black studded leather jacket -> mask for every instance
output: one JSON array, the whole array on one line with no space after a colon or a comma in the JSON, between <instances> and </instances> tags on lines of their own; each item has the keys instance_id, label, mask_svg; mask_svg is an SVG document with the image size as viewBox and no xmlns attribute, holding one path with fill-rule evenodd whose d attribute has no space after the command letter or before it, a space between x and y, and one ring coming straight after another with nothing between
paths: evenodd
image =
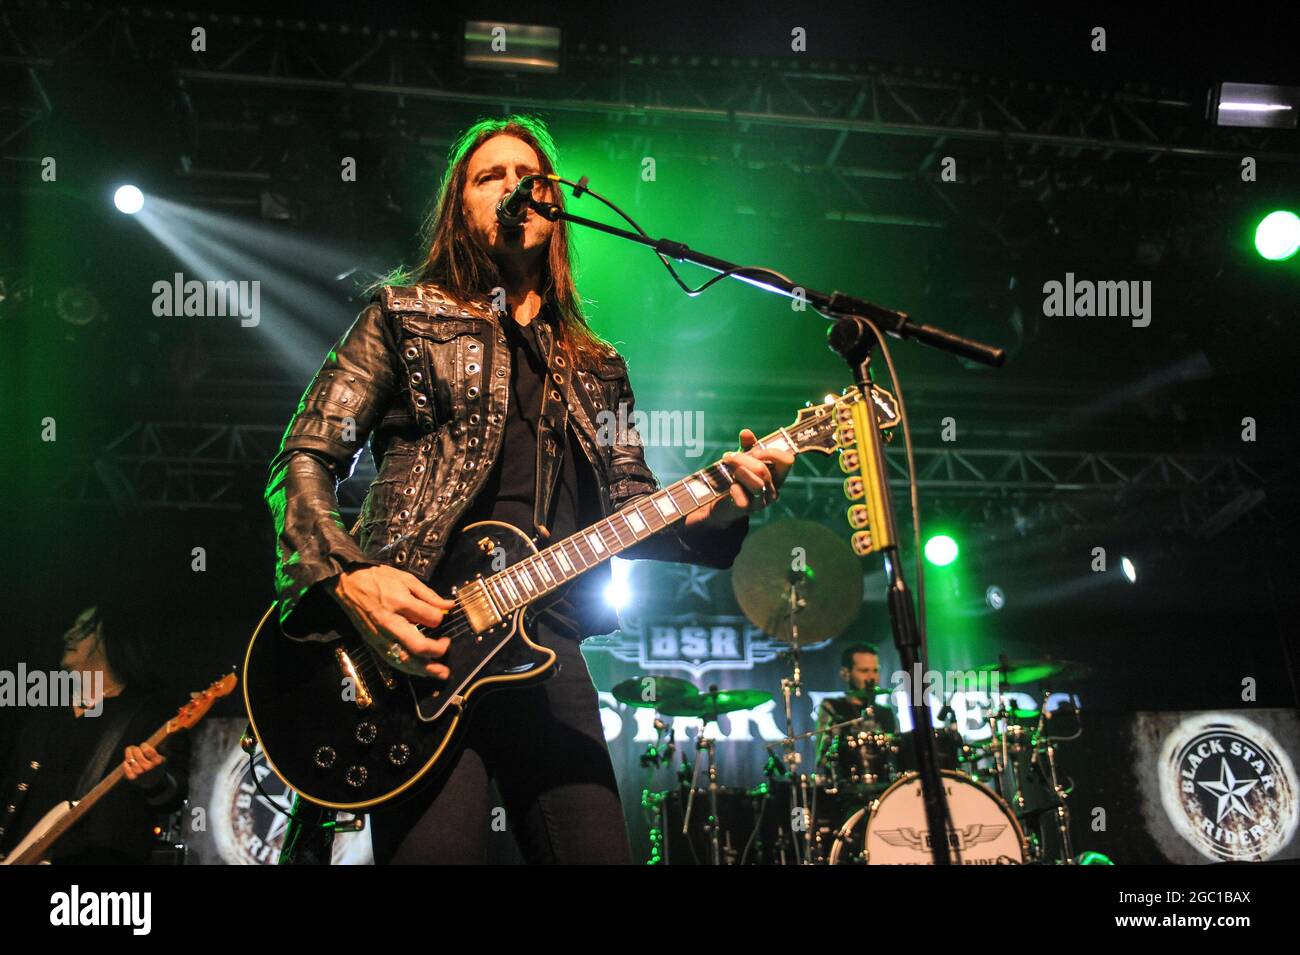
<instances>
[{"instance_id":1,"label":"black studded leather jacket","mask_svg":"<svg viewBox=\"0 0 1300 955\"><path fill-rule=\"evenodd\" d=\"M303 395L270 467L265 497L274 519L278 556L275 587L280 625L286 635L301 639L332 639L343 624L339 609L319 585L347 570L384 563L428 579L440 561L456 523L479 493L500 451L508 404L511 354L487 297L460 301L433 284L382 288L331 351ZM598 480L602 517L659 489L632 429L614 442L596 440L598 413L625 405L631 420L633 397L624 360L613 350L588 370L557 369L568 397L570 424ZM671 527L626 552L628 559L656 559L723 568L731 566L749 527L744 518L724 529ZM601 598L610 572L607 563L589 572L572 590L580 637L617 629L617 617ZM364 501L357 536L350 534L339 513L337 485L350 477L368 438L378 473ZM552 489L565 444L562 440L544 455L539 487ZM552 330L546 321L538 321L537 336L543 355L550 351Z\"/></svg>"}]
</instances>

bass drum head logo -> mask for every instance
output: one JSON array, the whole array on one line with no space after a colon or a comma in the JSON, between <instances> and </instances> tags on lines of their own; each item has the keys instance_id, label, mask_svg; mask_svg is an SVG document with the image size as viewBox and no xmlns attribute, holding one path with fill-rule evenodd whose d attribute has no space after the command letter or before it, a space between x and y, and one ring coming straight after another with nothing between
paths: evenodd
<instances>
[{"instance_id":1,"label":"bass drum head logo","mask_svg":"<svg viewBox=\"0 0 1300 955\"><path fill-rule=\"evenodd\" d=\"M1297 776L1289 755L1266 729L1243 717L1231 714L1203 714L1184 720L1164 742L1159 763L1161 799L1165 811L1178 833L1211 861L1263 861L1289 845L1297 830Z\"/></svg>"},{"instance_id":2,"label":"bass drum head logo","mask_svg":"<svg viewBox=\"0 0 1300 955\"><path fill-rule=\"evenodd\" d=\"M254 761L252 770L278 810L267 805L266 799L259 794L251 776L248 755L235 746L217 773L212 792L210 820L214 842L223 862L237 865L276 865L285 833L293 794L266 764L260 753ZM373 861L368 832L357 833L340 833L335 836L332 849L332 864L369 864ZM349 818L346 814L340 814L340 819Z\"/></svg>"}]
</instances>

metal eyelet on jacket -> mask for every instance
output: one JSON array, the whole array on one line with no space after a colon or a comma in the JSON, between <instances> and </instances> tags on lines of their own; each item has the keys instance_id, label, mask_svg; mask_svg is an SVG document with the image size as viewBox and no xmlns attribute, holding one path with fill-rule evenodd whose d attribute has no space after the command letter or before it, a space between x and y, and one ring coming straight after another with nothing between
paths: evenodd
<instances>
[{"instance_id":1,"label":"metal eyelet on jacket","mask_svg":"<svg viewBox=\"0 0 1300 955\"><path fill-rule=\"evenodd\" d=\"M415 403L418 407L423 408L427 403L427 397L422 394L416 396Z\"/></svg>"},{"instance_id":2,"label":"metal eyelet on jacket","mask_svg":"<svg viewBox=\"0 0 1300 955\"><path fill-rule=\"evenodd\" d=\"M474 425L478 424L480 420L480 414L474 413L469 416L469 424Z\"/></svg>"},{"instance_id":3,"label":"metal eyelet on jacket","mask_svg":"<svg viewBox=\"0 0 1300 955\"><path fill-rule=\"evenodd\" d=\"M404 508L399 514L399 519L403 521L409 519L410 511Z\"/></svg>"},{"instance_id":4,"label":"metal eyelet on jacket","mask_svg":"<svg viewBox=\"0 0 1300 955\"><path fill-rule=\"evenodd\" d=\"M480 441L475 437L471 437L467 442L470 447L476 447Z\"/></svg>"},{"instance_id":5,"label":"metal eyelet on jacket","mask_svg":"<svg viewBox=\"0 0 1300 955\"><path fill-rule=\"evenodd\" d=\"M413 373L411 377L411 382L417 385L421 383L423 379L422 372L418 372Z\"/></svg>"},{"instance_id":6,"label":"metal eyelet on jacket","mask_svg":"<svg viewBox=\"0 0 1300 955\"><path fill-rule=\"evenodd\" d=\"M418 349L414 346L409 346L404 353L406 358L411 359L415 359L419 355Z\"/></svg>"},{"instance_id":7,"label":"metal eyelet on jacket","mask_svg":"<svg viewBox=\"0 0 1300 955\"><path fill-rule=\"evenodd\" d=\"M466 393L468 397L472 399L478 397L480 390L477 386L472 386L468 388Z\"/></svg>"},{"instance_id":8,"label":"metal eyelet on jacket","mask_svg":"<svg viewBox=\"0 0 1300 955\"><path fill-rule=\"evenodd\" d=\"M505 376L505 371L502 369L498 369L496 372L496 377L501 378Z\"/></svg>"},{"instance_id":9,"label":"metal eyelet on jacket","mask_svg":"<svg viewBox=\"0 0 1300 955\"><path fill-rule=\"evenodd\" d=\"M479 371L480 367L477 363L472 362L466 365L466 369L467 373L471 374L475 374Z\"/></svg>"}]
</instances>

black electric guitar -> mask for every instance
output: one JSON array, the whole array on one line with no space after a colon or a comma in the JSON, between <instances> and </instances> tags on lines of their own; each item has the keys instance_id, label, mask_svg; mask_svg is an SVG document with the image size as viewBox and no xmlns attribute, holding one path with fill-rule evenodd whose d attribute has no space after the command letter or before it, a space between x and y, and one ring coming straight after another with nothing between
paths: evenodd
<instances>
[{"instance_id":1,"label":"black electric guitar","mask_svg":"<svg viewBox=\"0 0 1300 955\"><path fill-rule=\"evenodd\" d=\"M717 462L540 551L526 534L512 525L490 520L469 525L449 546L429 584L456 603L430 635L451 638L449 650L440 661L452 671L448 680L411 676L393 669L356 634L329 641L293 641L281 634L269 609L252 636L245 663L244 692L251 726L270 767L303 798L323 806L354 811L376 806L408 791L432 772L451 743L472 698L484 690L531 684L550 676L556 654L528 638L529 611L576 577L727 494L734 479L726 465ZM759 440L760 447L827 453L854 447L853 406L862 399L852 388L837 399L801 410L795 422ZM883 429L898 422L892 396L878 388L873 392L877 423ZM840 460L847 474L857 469L852 456Z\"/></svg>"}]
</instances>

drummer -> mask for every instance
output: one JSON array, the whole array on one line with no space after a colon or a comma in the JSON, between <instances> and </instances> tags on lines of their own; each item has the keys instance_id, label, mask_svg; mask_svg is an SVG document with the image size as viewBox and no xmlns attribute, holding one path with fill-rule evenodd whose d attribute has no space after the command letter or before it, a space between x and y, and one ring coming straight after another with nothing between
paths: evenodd
<instances>
[{"instance_id":1,"label":"drummer","mask_svg":"<svg viewBox=\"0 0 1300 955\"><path fill-rule=\"evenodd\" d=\"M843 695L824 699L819 706L817 728L822 731L828 726L861 717L861 721L843 730L852 733L862 732L895 734L899 731L894 712L887 704L876 701L880 671L879 653L874 645L864 642L855 642L844 649L841 658L840 679L845 683L846 691ZM823 764L834 742L836 733L822 733L817 736L817 763Z\"/></svg>"}]
</instances>

